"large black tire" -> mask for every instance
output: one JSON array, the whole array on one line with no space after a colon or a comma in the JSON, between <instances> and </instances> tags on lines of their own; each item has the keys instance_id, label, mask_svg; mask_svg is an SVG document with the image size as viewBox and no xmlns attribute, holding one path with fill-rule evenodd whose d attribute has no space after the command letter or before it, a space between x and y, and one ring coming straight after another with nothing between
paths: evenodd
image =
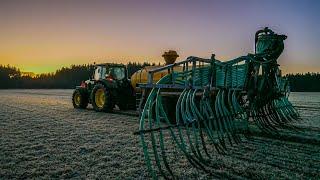
<instances>
[{"instance_id":1,"label":"large black tire","mask_svg":"<svg viewBox=\"0 0 320 180\"><path fill-rule=\"evenodd\" d=\"M127 100L125 101L123 100L118 103L117 106L118 106L120 110L136 110L136 105L134 97L128 97L126 98Z\"/></svg>"},{"instance_id":2,"label":"large black tire","mask_svg":"<svg viewBox=\"0 0 320 180\"><path fill-rule=\"evenodd\" d=\"M123 103L119 103L118 106L120 110L128 110L129 108L127 104Z\"/></svg>"},{"instance_id":3,"label":"large black tire","mask_svg":"<svg viewBox=\"0 0 320 180\"><path fill-rule=\"evenodd\" d=\"M104 85L100 84L96 84L93 89L91 93L91 102L93 107L95 111L100 112L110 112L113 110L114 104L113 104L110 92ZM102 97L101 93L105 94Z\"/></svg>"},{"instance_id":4,"label":"large black tire","mask_svg":"<svg viewBox=\"0 0 320 180\"><path fill-rule=\"evenodd\" d=\"M171 123L176 123L176 106L178 99L175 97L164 97L162 100L162 102L164 106L164 110L167 115L168 118Z\"/></svg>"},{"instance_id":5,"label":"large black tire","mask_svg":"<svg viewBox=\"0 0 320 180\"><path fill-rule=\"evenodd\" d=\"M131 82L127 82L128 84L122 88L120 90L118 94L120 94L119 98L118 96L117 106L118 106L120 110L136 110L136 96L135 91L130 83Z\"/></svg>"},{"instance_id":6,"label":"large black tire","mask_svg":"<svg viewBox=\"0 0 320 180\"><path fill-rule=\"evenodd\" d=\"M83 109L87 108L88 104L88 95L86 91L86 90L79 89L75 89L72 96L72 101L73 107L79 109Z\"/></svg>"}]
</instances>

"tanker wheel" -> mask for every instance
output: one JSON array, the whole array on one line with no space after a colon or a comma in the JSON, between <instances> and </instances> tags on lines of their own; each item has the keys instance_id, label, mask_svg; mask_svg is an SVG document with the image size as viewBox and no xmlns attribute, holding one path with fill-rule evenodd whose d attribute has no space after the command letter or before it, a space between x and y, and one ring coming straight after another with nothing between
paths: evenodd
<instances>
[{"instance_id":1,"label":"tanker wheel","mask_svg":"<svg viewBox=\"0 0 320 180\"><path fill-rule=\"evenodd\" d=\"M174 97L164 97L162 100L163 105L164 103L164 110L167 115L168 118L171 123L175 123L176 121L176 106L178 99Z\"/></svg>"},{"instance_id":2,"label":"tanker wheel","mask_svg":"<svg viewBox=\"0 0 320 180\"><path fill-rule=\"evenodd\" d=\"M127 104L123 103L119 103L118 106L120 110L128 110L129 108Z\"/></svg>"},{"instance_id":3,"label":"tanker wheel","mask_svg":"<svg viewBox=\"0 0 320 180\"><path fill-rule=\"evenodd\" d=\"M73 107L79 109L85 109L88 105L88 98L87 94L84 90L76 89L75 89L73 93L72 98Z\"/></svg>"},{"instance_id":4,"label":"tanker wheel","mask_svg":"<svg viewBox=\"0 0 320 180\"><path fill-rule=\"evenodd\" d=\"M111 97L110 91L107 89L101 84L96 84L93 89L91 93L91 99L92 105L95 111L100 112L111 112L113 108L113 105Z\"/></svg>"},{"instance_id":5,"label":"tanker wheel","mask_svg":"<svg viewBox=\"0 0 320 180\"><path fill-rule=\"evenodd\" d=\"M121 100L117 105L118 106L120 110L135 110L136 108L135 99L134 99L131 97L126 97L126 99L125 100Z\"/></svg>"}]
</instances>

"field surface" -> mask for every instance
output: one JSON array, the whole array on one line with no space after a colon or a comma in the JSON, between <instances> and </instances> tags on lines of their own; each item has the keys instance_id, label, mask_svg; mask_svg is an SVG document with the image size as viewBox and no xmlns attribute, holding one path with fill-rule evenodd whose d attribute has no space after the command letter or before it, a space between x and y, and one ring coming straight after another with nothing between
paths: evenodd
<instances>
[{"instance_id":1,"label":"field surface","mask_svg":"<svg viewBox=\"0 0 320 180\"><path fill-rule=\"evenodd\" d=\"M71 98L72 90L0 90L0 179L17 179L36 178L47 179L51 178L102 179L113 179L118 178L141 179L150 178L144 163L143 155L138 136L132 134L138 129L139 120L137 117L113 113L95 113L90 106L88 110L77 110L72 107ZM304 129L301 133L293 132L292 136L283 138L259 136L254 136L240 145L231 147L227 155L216 154L213 173L218 176L208 176L204 172L197 170L182 162L182 166L176 166L175 170L180 178L204 178L267 179L320 179L320 93L292 93L290 99L299 111L303 120L296 125Z\"/></svg>"}]
</instances>

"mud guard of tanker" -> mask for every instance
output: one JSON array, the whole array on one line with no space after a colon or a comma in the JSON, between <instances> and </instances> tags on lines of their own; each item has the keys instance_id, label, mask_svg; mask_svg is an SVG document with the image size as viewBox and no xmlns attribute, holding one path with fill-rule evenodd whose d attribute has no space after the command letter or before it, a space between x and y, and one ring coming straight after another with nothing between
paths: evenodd
<instances>
[{"instance_id":1,"label":"mud guard of tanker","mask_svg":"<svg viewBox=\"0 0 320 180\"><path fill-rule=\"evenodd\" d=\"M167 146L172 144L186 157L187 161L195 167L210 173L210 162L215 152L224 153L228 146L240 143L242 138L249 130L249 124L254 124L265 133L276 133L279 128L291 128L290 122L300 119L298 113L288 100L289 90L288 81L282 77L277 60L284 48L285 35L278 35L266 27L255 34L255 54L250 54L229 61L223 62L216 60L213 54L210 60L191 56L184 61L149 71L148 83L139 85L142 89L151 91L145 101L140 118L140 127L137 133L140 137L146 164L149 172L154 179L160 175L166 178L175 178L175 173L169 162L171 153L167 151ZM153 84L153 74L162 71L171 72L157 82ZM179 72L174 71L175 67L179 67L183 70Z\"/></svg>"}]
</instances>

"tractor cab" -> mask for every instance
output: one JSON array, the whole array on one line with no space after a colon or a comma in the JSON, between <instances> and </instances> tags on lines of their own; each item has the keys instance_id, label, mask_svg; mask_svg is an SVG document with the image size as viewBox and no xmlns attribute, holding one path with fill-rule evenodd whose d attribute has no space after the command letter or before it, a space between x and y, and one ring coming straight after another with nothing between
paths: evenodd
<instances>
[{"instance_id":1,"label":"tractor cab","mask_svg":"<svg viewBox=\"0 0 320 180\"><path fill-rule=\"evenodd\" d=\"M105 79L119 80L119 81L127 79L127 71L126 66L119 64L97 64L96 66L95 64L95 69L93 77L94 80L97 81Z\"/></svg>"}]
</instances>

